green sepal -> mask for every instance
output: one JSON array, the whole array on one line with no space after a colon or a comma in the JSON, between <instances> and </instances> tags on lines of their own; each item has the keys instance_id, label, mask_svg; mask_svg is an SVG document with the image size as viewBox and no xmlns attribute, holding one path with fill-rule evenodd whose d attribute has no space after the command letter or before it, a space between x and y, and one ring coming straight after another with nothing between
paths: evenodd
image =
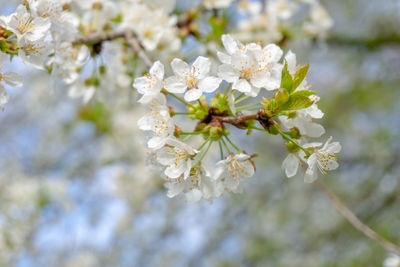
<instances>
[{"instance_id":1,"label":"green sepal","mask_svg":"<svg viewBox=\"0 0 400 267\"><path fill-rule=\"evenodd\" d=\"M203 120L209 113L209 106L208 106L206 101L205 100L205 96L201 96L198 102L199 103L191 104L191 105L187 107L190 114L187 115L188 118L195 120ZM201 106L200 104L201 102Z\"/></svg>"},{"instance_id":2,"label":"green sepal","mask_svg":"<svg viewBox=\"0 0 400 267\"><path fill-rule=\"evenodd\" d=\"M233 115L230 109L227 96L226 96L218 91L214 97L214 98L211 99L210 103L212 108L214 108L214 113L218 115L229 114L229 115Z\"/></svg>"}]
</instances>

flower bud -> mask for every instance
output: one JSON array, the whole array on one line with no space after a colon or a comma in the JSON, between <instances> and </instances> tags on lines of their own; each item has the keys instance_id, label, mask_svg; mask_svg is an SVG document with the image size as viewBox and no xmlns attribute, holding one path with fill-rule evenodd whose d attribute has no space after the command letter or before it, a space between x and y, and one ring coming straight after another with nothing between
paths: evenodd
<instances>
[{"instance_id":1,"label":"flower bud","mask_svg":"<svg viewBox=\"0 0 400 267\"><path fill-rule=\"evenodd\" d=\"M297 146L292 142L287 142L286 145L286 149L289 151L287 152L294 153L298 152L300 148Z\"/></svg>"}]
</instances>

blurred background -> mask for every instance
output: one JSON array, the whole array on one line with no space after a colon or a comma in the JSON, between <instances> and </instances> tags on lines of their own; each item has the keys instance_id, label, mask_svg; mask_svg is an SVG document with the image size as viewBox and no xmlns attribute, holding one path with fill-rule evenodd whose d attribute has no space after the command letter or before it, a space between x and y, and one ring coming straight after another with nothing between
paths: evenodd
<instances>
[{"instance_id":1,"label":"blurred background","mask_svg":"<svg viewBox=\"0 0 400 267\"><path fill-rule=\"evenodd\" d=\"M24 88L7 88L11 99L0 114L0 266L240 266L381 266L388 253L357 231L337 212L324 193L312 184L305 184L301 175L287 180L280 166L286 155L281 138L257 132L252 142L240 132L233 138L238 142L247 141L247 150L258 154L256 175L246 182L244 194L227 195L212 202L186 203L180 198L168 199L158 172L147 168L142 134L136 127L136 120L145 112L136 103L137 96L132 88L116 88L118 95L105 101L94 100L85 105L79 100L71 99L62 87L51 87L48 74L24 66L16 58L9 66L25 74ZM310 62L309 81L321 96L320 107L326 114L321 123L343 146L339 157L340 169L321 178L364 222L385 238L400 245L400 0L328 0L322 2L335 23L325 40L294 38L280 43L285 50L290 49L297 54L299 63ZM181 53L204 53L204 49L194 50L195 41L185 40ZM1 14L8 14L14 10L17 2L0 0ZM234 31L236 16L227 26L227 31ZM236 12L234 7L227 10L228 17L234 17ZM186 8L187 1L178 1L177 7ZM246 38L252 40L250 31Z\"/></svg>"}]
</instances>

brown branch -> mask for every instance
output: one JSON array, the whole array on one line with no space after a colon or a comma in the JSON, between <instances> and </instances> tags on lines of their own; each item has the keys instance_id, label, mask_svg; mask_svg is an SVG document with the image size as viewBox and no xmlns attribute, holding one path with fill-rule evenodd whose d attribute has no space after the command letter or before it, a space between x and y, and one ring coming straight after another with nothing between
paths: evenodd
<instances>
[{"instance_id":1,"label":"brown branch","mask_svg":"<svg viewBox=\"0 0 400 267\"><path fill-rule=\"evenodd\" d=\"M359 231L369 238L377 243L385 249L395 253L400 254L400 247L397 245L392 243L381 236L373 230L368 226L363 223L340 199L337 195L335 195L321 180L316 180L315 183L330 199L333 204L336 208L349 222L351 224Z\"/></svg>"},{"instance_id":2,"label":"brown branch","mask_svg":"<svg viewBox=\"0 0 400 267\"><path fill-rule=\"evenodd\" d=\"M125 38L127 43L132 49L132 50L136 52L138 56L142 59L146 66L150 69L153 64L153 63L147 55L141 46L134 33L130 31L127 31L125 34Z\"/></svg>"},{"instance_id":3,"label":"brown branch","mask_svg":"<svg viewBox=\"0 0 400 267\"><path fill-rule=\"evenodd\" d=\"M127 31L123 32L111 32L99 33L79 38L72 43L75 44L83 44L95 46L99 46L106 41L110 41L121 38L124 38L129 47L135 52L136 52L139 58L141 58L147 67L150 68L153 64L140 44L135 34L131 31Z\"/></svg>"}]
</instances>

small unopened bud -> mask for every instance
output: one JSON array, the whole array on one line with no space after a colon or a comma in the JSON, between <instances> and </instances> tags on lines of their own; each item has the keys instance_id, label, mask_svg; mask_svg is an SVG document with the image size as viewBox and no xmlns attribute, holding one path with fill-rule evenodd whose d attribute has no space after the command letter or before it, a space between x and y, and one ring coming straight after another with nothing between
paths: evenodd
<instances>
[{"instance_id":1,"label":"small unopened bud","mask_svg":"<svg viewBox=\"0 0 400 267\"><path fill-rule=\"evenodd\" d=\"M300 148L295 144L292 142L287 142L286 145L286 149L289 151L287 152L294 153L298 152Z\"/></svg>"},{"instance_id":2,"label":"small unopened bud","mask_svg":"<svg viewBox=\"0 0 400 267\"><path fill-rule=\"evenodd\" d=\"M175 116L176 114L173 107L172 106L168 106L169 113L171 117Z\"/></svg>"},{"instance_id":3,"label":"small unopened bud","mask_svg":"<svg viewBox=\"0 0 400 267\"><path fill-rule=\"evenodd\" d=\"M292 138L297 139L301 138L301 134L298 128L297 127L293 127L292 129L291 127L289 134Z\"/></svg>"},{"instance_id":4,"label":"small unopened bud","mask_svg":"<svg viewBox=\"0 0 400 267\"><path fill-rule=\"evenodd\" d=\"M179 126L175 125L174 134L174 136L178 138L182 132L182 130Z\"/></svg>"}]
</instances>

